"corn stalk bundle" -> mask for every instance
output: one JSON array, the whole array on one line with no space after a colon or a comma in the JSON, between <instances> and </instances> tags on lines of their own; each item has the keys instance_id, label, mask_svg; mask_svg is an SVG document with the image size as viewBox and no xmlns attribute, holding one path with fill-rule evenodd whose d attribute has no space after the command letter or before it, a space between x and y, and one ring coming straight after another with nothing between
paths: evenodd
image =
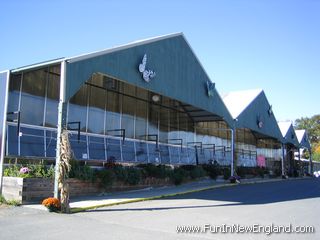
<instances>
[{"instance_id":1,"label":"corn stalk bundle","mask_svg":"<svg viewBox=\"0 0 320 240\"><path fill-rule=\"evenodd\" d=\"M60 153L59 174L59 187L60 193L61 207L61 211L65 213L69 213L70 212L69 203L69 186L66 180L71 169L71 165L70 162L72 158L72 150L70 145L68 132L67 130L63 130L61 136L60 149Z\"/></svg>"}]
</instances>

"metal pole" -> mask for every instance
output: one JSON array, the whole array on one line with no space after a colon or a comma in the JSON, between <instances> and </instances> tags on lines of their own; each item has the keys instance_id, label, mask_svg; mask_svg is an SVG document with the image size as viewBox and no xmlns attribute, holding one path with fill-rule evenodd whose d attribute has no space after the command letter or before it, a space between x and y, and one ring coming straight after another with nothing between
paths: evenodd
<instances>
[{"instance_id":1,"label":"metal pole","mask_svg":"<svg viewBox=\"0 0 320 240\"><path fill-rule=\"evenodd\" d=\"M60 150L61 135L63 127L63 115L65 100L65 92L66 72L66 61L62 61L61 64L60 86L60 93L58 109L58 122L57 131L56 152L56 163L55 168L54 189L54 197L57 198L59 197L59 181L58 183L59 172L60 156L61 148Z\"/></svg>"},{"instance_id":2,"label":"metal pole","mask_svg":"<svg viewBox=\"0 0 320 240\"><path fill-rule=\"evenodd\" d=\"M5 74L6 73L6 78L5 80L1 79L1 81L5 81L5 88L0 90L5 91L3 102L0 104L4 104L2 120L2 126L1 125L0 127L2 131L0 134L1 137L0 142L0 194L2 194L3 180L4 163L5 149L5 139L7 122L7 113L8 101L9 89L9 85L10 71L5 71L7 72L2 72L1 74Z\"/></svg>"},{"instance_id":3,"label":"metal pole","mask_svg":"<svg viewBox=\"0 0 320 240\"><path fill-rule=\"evenodd\" d=\"M309 174L312 176L313 173L311 172L313 171L312 164L312 153L310 148L309 151L310 155L309 153L310 157L309 158L309 168L308 171L309 169Z\"/></svg>"},{"instance_id":4,"label":"metal pole","mask_svg":"<svg viewBox=\"0 0 320 240\"><path fill-rule=\"evenodd\" d=\"M230 129L231 133L231 176L234 176L234 130L232 129Z\"/></svg>"},{"instance_id":5,"label":"metal pole","mask_svg":"<svg viewBox=\"0 0 320 240\"><path fill-rule=\"evenodd\" d=\"M282 155L281 164L282 176L286 175L285 174L284 169L284 159L285 157L284 144L280 145L282 146Z\"/></svg>"}]
</instances>

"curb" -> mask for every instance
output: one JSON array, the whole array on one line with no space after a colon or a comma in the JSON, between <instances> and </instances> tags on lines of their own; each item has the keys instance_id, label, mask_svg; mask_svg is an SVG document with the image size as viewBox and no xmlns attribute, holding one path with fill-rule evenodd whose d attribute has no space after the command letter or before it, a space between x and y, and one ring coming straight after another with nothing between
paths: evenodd
<instances>
[{"instance_id":1,"label":"curb","mask_svg":"<svg viewBox=\"0 0 320 240\"><path fill-rule=\"evenodd\" d=\"M154 200L170 197L193 193L220 188L228 187L232 187L240 185L246 185L264 183L273 182L277 182L289 180L304 180L309 178L291 178L289 179L278 179L260 180L249 182L244 182L237 184L232 184L228 183L217 185L186 191L168 194L165 194L151 197L143 198L138 198L130 200L121 201L113 203L100 204L86 207L79 207L71 208L71 213L77 213L95 209L99 208L112 206L124 204L139 202Z\"/></svg>"}]
</instances>

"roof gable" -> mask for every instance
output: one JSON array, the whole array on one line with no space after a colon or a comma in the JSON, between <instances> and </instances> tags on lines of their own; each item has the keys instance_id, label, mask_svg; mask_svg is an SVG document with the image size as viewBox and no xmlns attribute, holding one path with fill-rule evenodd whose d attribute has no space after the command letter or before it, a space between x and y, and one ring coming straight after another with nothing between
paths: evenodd
<instances>
[{"instance_id":1,"label":"roof gable","mask_svg":"<svg viewBox=\"0 0 320 240\"><path fill-rule=\"evenodd\" d=\"M230 124L232 119L220 96L215 88L212 89L212 97L208 97L207 86L207 82L211 81L183 35L180 33L133 43L104 51L72 58L67 61L66 92L66 99L70 99L90 77L94 73L102 73L136 86L146 89L191 105L200 108L216 115ZM149 82L144 81L138 67L146 53L147 57L147 68L156 72L156 76Z\"/></svg>"},{"instance_id":2,"label":"roof gable","mask_svg":"<svg viewBox=\"0 0 320 240\"><path fill-rule=\"evenodd\" d=\"M224 101L227 107L233 111L232 116L235 116L235 128L247 128L260 135L263 135L260 137L272 138L276 139L282 143L282 136L278 125L274 115L272 111L272 107L269 103L263 90L257 89L259 90L249 90L236 92L226 95Z\"/></svg>"},{"instance_id":3,"label":"roof gable","mask_svg":"<svg viewBox=\"0 0 320 240\"><path fill-rule=\"evenodd\" d=\"M295 133L293 126L291 122L278 122L279 127L281 131L282 135L284 139L284 143L287 144L292 144L297 147L299 147L299 142Z\"/></svg>"},{"instance_id":4,"label":"roof gable","mask_svg":"<svg viewBox=\"0 0 320 240\"><path fill-rule=\"evenodd\" d=\"M296 135L299 143L300 145L300 147L305 147L303 148L311 149L311 147L308 137L306 130L295 130Z\"/></svg>"},{"instance_id":5,"label":"roof gable","mask_svg":"<svg viewBox=\"0 0 320 240\"><path fill-rule=\"evenodd\" d=\"M235 119L247 108L262 91L261 89L256 89L252 90L236 91L226 94L223 98L223 100L233 118Z\"/></svg>"}]
</instances>

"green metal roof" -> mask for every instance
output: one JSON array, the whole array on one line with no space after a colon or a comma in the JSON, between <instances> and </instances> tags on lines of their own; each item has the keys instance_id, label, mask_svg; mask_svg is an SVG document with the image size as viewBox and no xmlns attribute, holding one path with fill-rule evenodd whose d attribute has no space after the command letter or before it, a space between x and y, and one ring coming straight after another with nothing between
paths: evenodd
<instances>
[{"instance_id":1,"label":"green metal roof","mask_svg":"<svg viewBox=\"0 0 320 240\"><path fill-rule=\"evenodd\" d=\"M276 120L271 107L263 90L259 89L255 90L248 90L231 92L224 96L223 100L225 103L231 114L234 119L236 128L245 128L249 129L255 133L259 138L272 138L276 139L282 143L283 138Z\"/></svg>"},{"instance_id":2,"label":"green metal roof","mask_svg":"<svg viewBox=\"0 0 320 240\"><path fill-rule=\"evenodd\" d=\"M232 118L218 93L215 88L211 89L212 96L208 97L207 84L210 79L182 33L170 35L149 39L118 47L102 51L68 59L67 61L66 90L66 100L70 99L90 77L94 73L98 72L137 86L180 101L188 106L192 106L204 110L203 115L209 114L217 116L217 120L224 120L230 125L232 122ZM148 82L143 79L139 67L145 54L147 55L146 68L155 72L157 75Z\"/></svg>"}]
</instances>

